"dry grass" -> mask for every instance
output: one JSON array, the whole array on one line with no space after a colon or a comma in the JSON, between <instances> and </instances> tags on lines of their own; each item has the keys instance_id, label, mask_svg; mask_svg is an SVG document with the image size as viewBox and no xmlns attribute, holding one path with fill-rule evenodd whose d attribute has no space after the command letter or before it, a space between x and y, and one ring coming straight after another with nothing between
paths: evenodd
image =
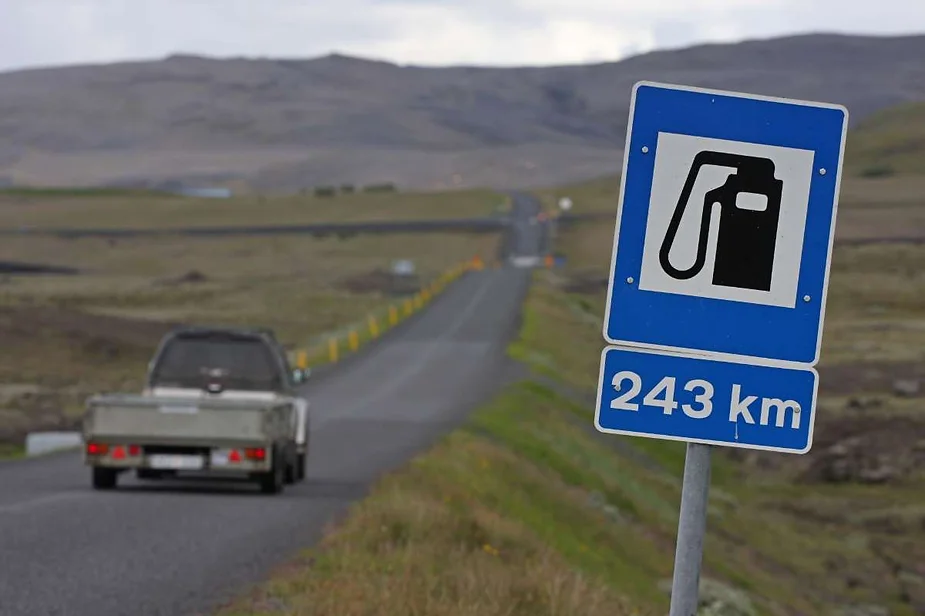
<instances>
[{"instance_id":1,"label":"dry grass","mask_svg":"<svg viewBox=\"0 0 925 616\"><path fill-rule=\"evenodd\" d=\"M199 226L304 224L326 222L358 222L376 220L406 220L489 216L497 204L503 202L503 196L486 190L428 193L351 194L325 198L306 196L241 196L228 199L204 199L154 195L126 196L114 195L58 197L39 194L35 196L0 193L0 228L17 228L21 226L67 228L145 228Z\"/></svg>"},{"instance_id":2,"label":"dry grass","mask_svg":"<svg viewBox=\"0 0 925 616\"><path fill-rule=\"evenodd\" d=\"M287 236L260 238L142 238L113 241L95 239L9 238L0 244L0 260L32 261L74 266L87 272L77 276L9 276L0 278L0 341L5 351L0 357L0 441L17 442L28 429L69 427L81 410L86 396L100 390L140 388L147 362L158 340L173 324L190 323L272 327L288 347L309 347L323 342L322 336L365 321L365 317L392 299L385 284L390 264L399 257L415 261L421 283L476 255L488 260L494 256L498 239L495 235L437 234L359 236L348 240Z\"/></svg>"},{"instance_id":3,"label":"dry grass","mask_svg":"<svg viewBox=\"0 0 925 616\"><path fill-rule=\"evenodd\" d=\"M854 174L877 174L881 173L918 174L925 174L925 103L918 102L889 108L864 120L849 137L847 144L846 160L849 171Z\"/></svg>"},{"instance_id":4,"label":"dry grass","mask_svg":"<svg viewBox=\"0 0 925 616\"><path fill-rule=\"evenodd\" d=\"M925 172L919 175L909 175L881 178L864 178L845 176L842 181L836 230L836 240L861 240L899 238L925 238ZM619 192L619 176L611 176L590 182L538 192L546 209L558 209L556 205L560 197L569 196L574 202L572 213L612 213L614 218L596 222L601 227L600 236L610 235L609 239L594 238L597 242L608 245L612 243L612 239ZM608 255L602 262L610 260Z\"/></svg>"}]
</instances>

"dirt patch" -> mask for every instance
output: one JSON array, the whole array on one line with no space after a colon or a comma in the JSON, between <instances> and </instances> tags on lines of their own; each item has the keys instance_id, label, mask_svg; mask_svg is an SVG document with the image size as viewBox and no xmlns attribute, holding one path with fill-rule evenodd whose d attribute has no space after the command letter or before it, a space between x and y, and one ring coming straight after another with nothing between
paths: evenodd
<instances>
[{"instance_id":1,"label":"dirt patch","mask_svg":"<svg viewBox=\"0 0 925 616\"><path fill-rule=\"evenodd\" d=\"M887 392L905 396L925 396L925 362L897 361L866 361L852 363L817 367L820 376L819 389L820 395L830 395L841 396L862 393Z\"/></svg>"},{"instance_id":2,"label":"dirt patch","mask_svg":"<svg viewBox=\"0 0 925 616\"><path fill-rule=\"evenodd\" d=\"M819 426L817 439L811 452L807 456L809 464L799 477L803 482L854 483L883 483L906 479L925 470L925 421L916 417L843 417L835 421L828 421Z\"/></svg>"},{"instance_id":3,"label":"dirt patch","mask_svg":"<svg viewBox=\"0 0 925 616\"><path fill-rule=\"evenodd\" d=\"M171 323L154 322L91 314L50 307L0 308L0 347L5 351L0 357L0 442L21 443L26 433L38 429L48 430L71 429L76 426L80 409L86 397L99 391L138 385L143 378L145 366L161 337L176 325Z\"/></svg>"},{"instance_id":4,"label":"dirt patch","mask_svg":"<svg viewBox=\"0 0 925 616\"><path fill-rule=\"evenodd\" d=\"M850 399L844 411L820 408L814 431L814 442L810 452L802 456L783 456L773 453L740 449L723 450L721 455L741 464L752 473L784 473L798 483L843 483L862 484L907 483L925 476L925 417L890 415L885 401L875 398Z\"/></svg>"},{"instance_id":5,"label":"dirt patch","mask_svg":"<svg viewBox=\"0 0 925 616\"><path fill-rule=\"evenodd\" d=\"M0 346L4 347L32 340L38 336L57 335L75 342L88 344L92 348L97 346L101 348L109 346L141 346L150 347L177 324L92 314L71 310L47 307L9 308L0 308Z\"/></svg>"},{"instance_id":6,"label":"dirt patch","mask_svg":"<svg viewBox=\"0 0 925 616\"><path fill-rule=\"evenodd\" d=\"M602 292L606 292L609 284L609 280L608 276L603 276L595 272L576 272L569 275L558 284L561 289L568 293L591 295L596 295Z\"/></svg>"},{"instance_id":7,"label":"dirt patch","mask_svg":"<svg viewBox=\"0 0 925 616\"><path fill-rule=\"evenodd\" d=\"M208 281L209 279L203 272L193 269L179 276L174 277L161 280L159 284L166 286L177 286L181 285L202 283Z\"/></svg>"}]
</instances>

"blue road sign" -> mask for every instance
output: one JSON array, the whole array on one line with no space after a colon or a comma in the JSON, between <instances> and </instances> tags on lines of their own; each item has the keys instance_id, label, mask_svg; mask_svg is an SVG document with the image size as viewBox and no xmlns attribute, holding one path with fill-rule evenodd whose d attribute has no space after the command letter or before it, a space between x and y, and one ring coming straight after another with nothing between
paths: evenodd
<instances>
[{"instance_id":1,"label":"blue road sign","mask_svg":"<svg viewBox=\"0 0 925 616\"><path fill-rule=\"evenodd\" d=\"M665 350L684 350L812 364L818 361L848 114L842 106L642 82L634 87L626 143L604 335L610 344Z\"/></svg>"},{"instance_id":2,"label":"blue road sign","mask_svg":"<svg viewBox=\"0 0 925 616\"><path fill-rule=\"evenodd\" d=\"M745 358L721 359L654 350L608 347L602 352L595 425L600 432L744 448L802 454L811 450L818 376L813 367L784 367L767 363L757 364Z\"/></svg>"}]
</instances>

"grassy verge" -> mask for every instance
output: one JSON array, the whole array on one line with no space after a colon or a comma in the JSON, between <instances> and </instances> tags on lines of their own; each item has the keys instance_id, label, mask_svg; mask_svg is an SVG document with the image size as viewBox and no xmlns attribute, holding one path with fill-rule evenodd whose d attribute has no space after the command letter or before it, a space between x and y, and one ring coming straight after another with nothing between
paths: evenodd
<instances>
[{"instance_id":1,"label":"grassy verge","mask_svg":"<svg viewBox=\"0 0 925 616\"><path fill-rule=\"evenodd\" d=\"M521 334L510 352L535 370L535 379L513 387L474 416L470 422L403 470L385 478L320 545L223 610L221 616L279 613L300 614L583 614L666 613L667 599L662 587L670 576L684 451L681 443L597 435L590 424L601 342L600 331L612 230L590 223L563 232L558 247L570 257L566 269L539 272L527 302ZM921 336L925 329L921 302L925 281L917 265L925 261L925 247L884 246L837 248L831 281L815 448L806 456L718 451L715 456L710 517L705 555L704 614L915 614L925 612L925 543L918 541L925 519L921 496L925 480L925 422L915 413L923 398L896 391L895 375L925 363Z\"/></svg>"}]
</instances>

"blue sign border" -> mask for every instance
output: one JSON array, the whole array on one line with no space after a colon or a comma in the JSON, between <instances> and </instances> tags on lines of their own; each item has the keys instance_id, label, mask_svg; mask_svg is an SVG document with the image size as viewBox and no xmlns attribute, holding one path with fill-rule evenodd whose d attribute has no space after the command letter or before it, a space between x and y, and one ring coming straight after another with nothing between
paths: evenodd
<instances>
[{"instance_id":1,"label":"blue sign border","mask_svg":"<svg viewBox=\"0 0 925 616\"><path fill-rule=\"evenodd\" d=\"M729 448L785 453L795 455L804 455L812 449L817 408L819 377L817 370L811 366L785 366L769 360L751 360L747 358L723 358L693 355L693 354L637 348L609 346L603 349L601 354L594 421L595 429L601 433L686 443L696 443ZM703 439L681 436L677 434L685 431L684 426L692 421L686 417L671 421L673 429L676 423L681 426L674 434L662 432L647 432L636 430L626 430L603 427L600 422L607 372L607 357L609 353L624 354L640 354L655 358L664 358L675 364L677 359L737 366L736 370L740 371L744 368L749 371L772 370L811 375L813 386L811 409L806 409L809 413L805 447L798 449L763 445L740 441ZM636 398L640 400L654 383L650 383L641 389ZM744 429L754 430L756 426L748 426ZM710 378L705 375L699 378Z\"/></svg>"},{"instance_id":2,"label":"blue sign border","mask_svg":"<svg viewBox=\"0 0 925 616\"><path fill-rule=\"evenodd\" d=\"M843 106L641 81L634 85L626 140L603 335L609 344L666 350L698 351L734 357L751 357L814 365L819 360L827 289L849 112ZM639 290L639 282L658 132L664 132L810 150L814 151L814 164L804 236L796 308L788 308Z\"/></svg>"}]
</instances>

